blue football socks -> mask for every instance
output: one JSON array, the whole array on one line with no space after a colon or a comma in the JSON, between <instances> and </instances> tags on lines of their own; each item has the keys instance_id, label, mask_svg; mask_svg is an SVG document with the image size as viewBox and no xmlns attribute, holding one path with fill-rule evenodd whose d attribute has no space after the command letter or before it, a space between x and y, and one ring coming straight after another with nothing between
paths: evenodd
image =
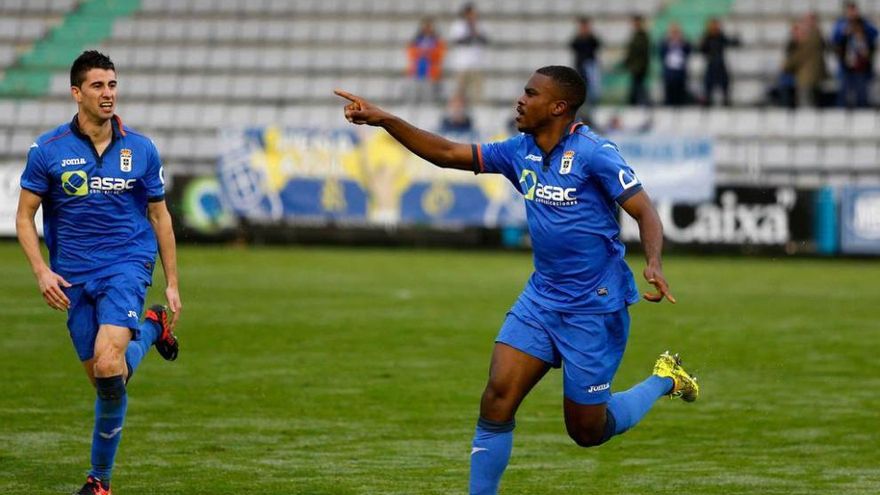
<instances>
[{"instance_id":1,"label":"blue football socks","mask_svg":"<svg viewBox=\"0 0 880 495\"><path fill-rule=\"evenodd\" d=\"M507 466L512 449L513 431L515 424L513 420L506 422L494 422L481 417L478 422L472 444L469 491L470 495L495 495L502 475Z\"/></svg>"},{"instance_id":2,"label":"blue football socks","mask_svg":"<svg viewBox=\"0 0 880 495\"><path fill-rule=\"evenodd\" d=\"M636 425L647 413L658 399L669 392L674 384L672 378L653 375L642 382L623 392L613 394L608 404L607 413L609 426L613 426L613 431L606 431L606 441L610 436L621 434Z\"/></svg>"},{"instance_id":3,"label":"blue football socks","mask_svg":"<svg viewBox=\"0 0 880 495\"><path fill-rule=\"evenodd\" d=\"M95 408L95 425L93 433L91 456L92 469L88 474L105 482L110 481L115 456L120 442L122 429L127 406L127 397L125 385L122 375L103 378L96 378L97 396Z\"/></svg>"},{"instance_id":4,"label":"blue football socks","mask_svg":"<svg viewBox=\"0 0 880 495\"><path fill-rule=\"evenodd\" d=\"M125 356L126 364L128 368L128 380L130 380L133 374L151 347L158 337L161 329L157 322L150 320L146 320L140 324L137 340L131 340L126 350Z\"/></svg>"}]
</instances>

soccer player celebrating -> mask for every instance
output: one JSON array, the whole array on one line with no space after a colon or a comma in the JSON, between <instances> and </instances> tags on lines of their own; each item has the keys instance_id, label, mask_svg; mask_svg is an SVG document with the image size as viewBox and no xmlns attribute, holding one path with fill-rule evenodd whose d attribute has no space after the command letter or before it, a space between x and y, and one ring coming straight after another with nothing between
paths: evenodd
<instances>
[{"instance_id":1,"label":"soccer player celebrating","mask_svg":"<svg viewBox=\"0 0 880 495\"><path fill-rule=\"evenodd\" d=\"M663 353L656 362L652 375L629 390L611 394L610 386L624 353L629 327L628 307L639 299L632 273L625 262L616 215L618 204L638 222L647 264L643 275L656 290L643 296L651 302L675 301L661 270L662 224L639 180L614 145L574 119L578 108L584 103L585 83L575 70L560 66L541 67L531 76L516 104L516 126L523 133L502 142L476 145L456 143L417 128L357 96L337 89L336 94L350 101L343 110L348 122L382 127L409 150L440 167L503 174L524 196L536 268L505 320L496 339L471 451L470 494L495 494L511 453L515 412L526 395L552 366L564 368L564 415L568 434L581 447L597 446L635 426L664 394L694 402L699 392L697 381L682 368L679 356Z\"/></svg>"},{"instance_id":2,"label":"soccer player celebrating","mask_svg":"<svg viewBox=\"0 0 880 495\"><path fill-rule=\"evenodd\" d=\"M157 149L150 139L130 129L115 114L117 87L115 67L110 58L96 51L85 51L74 62L70 71L71 93L79 108L72 120L39 137L30 149L22 179L16 222L18 237L47 305L57 310L67 311L67 324L74 348L97 392L90 469L86 483L76 494L110 494L111 474L127 407L126 385L152 344L165 360L175 360L179 346L173 331L181 310L172 222L164 200L164 176ZM139 320L155 263L157 241L167 283L165 295L173 316L169 319L165 306L157 305L149 309L142 324ZM42 204L45 238L51 265L44 263L33 216Z\"/></svg>"}]
</instances>

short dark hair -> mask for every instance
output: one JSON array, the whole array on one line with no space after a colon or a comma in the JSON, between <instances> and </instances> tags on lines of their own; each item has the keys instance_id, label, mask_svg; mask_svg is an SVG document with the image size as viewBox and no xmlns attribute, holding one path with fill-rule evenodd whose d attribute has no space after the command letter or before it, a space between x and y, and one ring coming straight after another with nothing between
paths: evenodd
<instances>
[{"instance_id":1,"label":"short dark hair","mask_svg":"<svg viewBox=\"0 0 880 495\"><path fill-rule=\"evenodd\" d=\"M565 100L568 103L570 115L575 115L584 102L586 94L586 85L584 80L574 68L563 66L554 65L542 67L536 70L536 73L549 77L554 81L561 90Z\"/></svg>"},{"instance_id":2,"label":"short dark hair","mask_svg":"<svg viewBox=\"0 0 880 495\"><path fill-rule=\"evenodd\" d=\"M95 50L84 51L73 63L70 72L70 80L71 86L80 87L85 80L88 71L95 68L115 71L115 66L109 57Z\"/></svg>"}]
</instances>

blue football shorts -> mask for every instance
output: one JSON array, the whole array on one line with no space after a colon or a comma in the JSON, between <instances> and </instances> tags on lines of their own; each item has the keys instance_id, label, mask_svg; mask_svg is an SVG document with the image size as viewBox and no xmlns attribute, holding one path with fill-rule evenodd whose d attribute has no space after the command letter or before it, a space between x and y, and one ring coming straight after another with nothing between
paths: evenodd
<instances>
[{"instance_id":1,"label":"blue football shorts","mask_svg":"<svg viewBox=\"0 0 880 495\"><path fill-rule=\"evenodd\" d=\"M627 307L613 313L597 314L580 314L559 312L543 308L521 295L509 312L495 342L505 344L563 370L564 396L576 403L586 405L607 403L611 396L611 383L622 359L628 336L630 320Z\"/></svg>"},{"instance_id":2,"label":"blue football shorts","mask_svg":"<svg viewBox=\"0 0 880 495\"><path fill-rule=\"evenodd\" d=\"M81 284L77 284L63 290L70 300L67 324L72 341L80 361L85 361L94 357L94 346L99 327L103 325L114 325L131 329L133 338L137 338L141 313L150 279L149 275L145 276L144 269L136 266L119 273L90 280Z\"/></svg>"}]
</instances>

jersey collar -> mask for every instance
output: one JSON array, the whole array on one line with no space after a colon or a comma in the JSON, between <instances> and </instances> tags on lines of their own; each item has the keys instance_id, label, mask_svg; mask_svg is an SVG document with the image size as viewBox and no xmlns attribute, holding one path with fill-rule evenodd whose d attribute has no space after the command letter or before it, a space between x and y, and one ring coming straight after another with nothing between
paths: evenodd
<instances>
[{"instance_id":1,"label":"jersey collar","mask_svg":"<svg viewBox=\"0 0 880 495\"><path fill-rule=\"evenodd\" d=\"M112 140L114 141L119 138L125 137L126 133L123 126L123 123L118 115L114 115L111 119L112 133ZM81 130L78 123L78 114L75 114L70 124L71 131L81 139L90 139Z\"/></svg>"}]
</instances>

